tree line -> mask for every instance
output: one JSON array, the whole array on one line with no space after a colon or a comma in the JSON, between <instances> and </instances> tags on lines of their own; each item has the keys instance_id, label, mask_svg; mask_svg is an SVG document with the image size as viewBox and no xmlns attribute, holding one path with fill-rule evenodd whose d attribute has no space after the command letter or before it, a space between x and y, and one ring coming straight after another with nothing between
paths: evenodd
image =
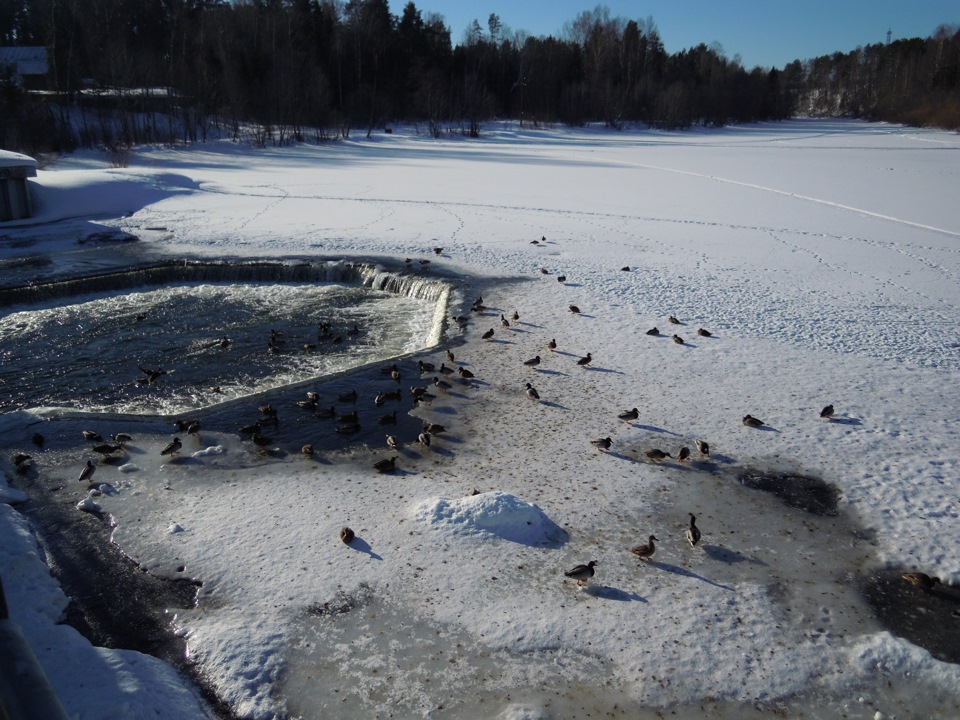
<instances>
[{"instance_id":1,"label":"tree line","mask_svg":"<svg viewBox=\"0 0 960 720\"><path fill-rule=\"evenodd\" d=\"M960 30L941 28L933 37L873 45L772 69L743 67L738 58L728 59L721 48L704 44L667 54L653 19L614 18L604 6L582 12L568 23L562 37L537 37L509 30L497 15L474 21L456 44L441 15L420 10L411 0L396 17L382 0L0 0L0 45L45 45L50 51L49 94L28 93L0 72L0 145L32 152L69 149L77 145L117 147L138 143L204 141L211 129L260 144L344 137L401 122L415 123L433 136L456 131L475 137L490 118L511 118L528 125L601 123L617 129L633 122L666 129L783 119L799 114L859 117L960 128Z\"/></svg>"}]
</instances>

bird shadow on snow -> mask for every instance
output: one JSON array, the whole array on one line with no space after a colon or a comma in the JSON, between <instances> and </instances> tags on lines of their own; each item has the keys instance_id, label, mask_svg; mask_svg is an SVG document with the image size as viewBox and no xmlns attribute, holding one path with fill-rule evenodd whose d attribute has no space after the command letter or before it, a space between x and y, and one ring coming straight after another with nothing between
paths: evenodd
<instances>
[{"instance_id":1,"label":"bird shadow on snow","mask_svg":"<svg viewBox=\"0 0 960 720\"><path fill-rule=\"evenodd\" d=\"M704 577L685 568L659 561L651 560L646 563L656 568L682 576L693 578L722 589L730 591L734 591L732 587L715 582Z\"/></svg>"},{"instance_id":2,"label":"bird shadow on snow","mask_svg":"<svg viewBox=\"0 0 960 720\"><path fill-rule=\"evenodd\" d=\"M601 599L621 601L636 601L646 603L649 601L635 592L628 592L615 588L607 586L588 586L582 590L584 593Z\"/></svg>"},{"instance_id":3,"label":"bird shadow on snow","mask_svg":"<svg viewBox=\"0 0 960 720\"><path fill-rule=\"evenodd\" d=\"M502 344L516 344L510 340L506 340L498 338L491 338L491 339L487 341L491 343Z\"/></svg>"},{"instance_id":4,"label":"bird shadow on snow","mask_svg":"<svg viewBox=\"0 0 960 720\"><path fill-rule=\"evenodd\" d=\"M680 437L680 434L666 429L648 425L636 423L630 423L633 427L638 429L643 430Z\"/></svg>"},{"instance_id":5,"label":"bird shadow on snow","mask_svg":"<svg viewBox=\"0 0 960 720\"><path fill-rule=\"evenodd\" d=\"M547 375L555 375L566 376L569 374L564 372L556 370L545 369L541 368L536 368L536 372Z\"/></svg>"},{"instance_id":6,"label":"bird shadow on snow","mask_svg":"<svg viewBox=\"0 0 960 720\"><path fill-rule=\"evenodd\" d=\"M711 559L716 560L730 564L745 562L762 566L768 565L760 560L745 555L737 551L720 546L707 544L701 546L703 550Z\"/></svg>"},{"instance_id":7,"label":"bird shadow on snow","mask_svg":"<svg viewBox=\"0 0 960 720\"><path fill-rule=\"evenodd\" d=\"M555 402L551 401L545 401L541 400L541 404L546 406L555 408L563 410L570 410L570 408Z\"/></svg>"},{"instance_id":8,"label":"bird shadow on snow","mask_svg":"<svg viewBox=\"0 0 960 720\"><path fill-rule=\"evenodd\" d=\"M858 418L846 417L833 417L829 422L836 424L851 425L858 426L862 425L862 421Z\"/></svg>"},{"instance_id":9,"label":"bird shadow on snow","mask_svg":"<svg viewBox=\"0 0 960 720\"><path fill-rule=\"evenodd\" d=\"M458 413L457 409L451 406L439 406L431 409L431 411L436 414L453 415L459 414Z\"/></svg>"},{"instance_id":10,"label":"bird shadow on snow","mask_svg":"<svg viewBox=\"0 0 960 720\"><path fill-rule=\"evenodd\" d=\"M368 554L373 559L383 561L383 557L372 551L372 547L366 541L359 537L355 537L353 541L349 543L348 547L354 550Z\"/></svg>"},{"instance_id":11,"label":"bird shadow on snow","mask_svg":"<svg viewBox=\"0 0 960 720\"><path fill-rule=\"evenodd\" d=\"M523 322L519 324L521 324L525 326L533 328L542 329L543 327L542 325L538 325L533 323L526 322Z\"/></svg>"},{"instance_id":12,"label":"bird shadow on snow","mask_svg":"<svg viewBox=\"0 0 960 720\"><path fill-rule=\"evenodd\" d=\"M606 451L606 455L617 459L624 460L634 463L639 463L640 461L636 458L616 452Z\"/></svg>"},{"instance_id":13,"label":"bird shadow on snow","mask_svg":"<svg viewBox=\"0 0 960 720\"><path fill-rule=\"evenodd\" d=\"M614 369L594 366L585 368L589 371L605 373L624 374L623 372Z\"/></svg>"}]
</instances>

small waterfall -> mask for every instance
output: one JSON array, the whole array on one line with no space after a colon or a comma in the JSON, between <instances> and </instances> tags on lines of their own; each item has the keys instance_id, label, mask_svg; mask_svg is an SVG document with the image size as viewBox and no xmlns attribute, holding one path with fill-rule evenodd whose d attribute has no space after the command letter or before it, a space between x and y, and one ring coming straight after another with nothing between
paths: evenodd
<instances>
[{"instance_id":1,"label":"small waterfall","mask_svg":"<svg viewBox=\"0 0 960 720\"><path fill-rule=\"evenodd\" d=\"M0 307L39 304L66 297L97 293L126 291L142 287L186 283L332 283L355 284L416 299L446 303L450 285L439 280L405 272L391 272L373 264L336 261L322 262L300 261L250 261L228 262L188 261L165 261L156 264L44 283L0 288Z\"/></svg>"}]
</instances>

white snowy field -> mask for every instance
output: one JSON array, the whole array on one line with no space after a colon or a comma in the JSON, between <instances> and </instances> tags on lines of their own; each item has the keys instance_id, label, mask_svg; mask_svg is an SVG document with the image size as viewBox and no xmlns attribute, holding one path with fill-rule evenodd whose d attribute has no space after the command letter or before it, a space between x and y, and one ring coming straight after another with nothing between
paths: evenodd
<instances>
[{"instance_id":1,"label":"white snowy field","mask_svg":"<svg viewBox=\"0 0 960 720\"><path fill-rule=\"evenodd\" d=\"M362 258L402 267L405 258L431 260L429 273L450 278L456 289L450 315L472 315L469 328L421 357L440 366L446 345L479 382L459 385L415 413L447 427L427 450L412 442L398 452L398 475L372 471L387 446L345 451L313 460L264 461L232 435L204 436L206 451L189 462L169 462L158 450L171 439L166 425L145 423L132 444L143 452L122 468L101 466L96 477L119 491L94 500L117 521L114 540L151 573L203 580L198 607L176 618L201 671L240 717L645 717L665 708L683 715L846 717L948 717L960 715L960 670L885 630L857 591L857 578L885 567L918 570L960 584L960 382L960 134L850 121L799 120L686 133L488 127L479 141L426 139L408 130L325 145L256 150L220 142L180 149L140 149L127 169L111 169L93 154L64 158L35 178L35 223L0 223L0 259L48 253L68 263L86 223L115 227L143 238L123 252L144 256ZM57 621L66 603L42 564L22 516L0 506L0 568L13 620L21 624L70 716L80 718L203 717L201 707L164 664L137 654L94 649ZM791 471L824 479L841 491L837 517L806 514L737 481L744 469ZM83 499L81 446L67 454L62 447L38 471L68 478L66 490ZM29 448L30 432L1 419L7 456ZM581 590L562 571L595 559L597 575ZM645 451L693 449L693 461L652 463ZM652 534L660 540L649 564L629 552ZM74 438L80 424L60 419L44 434ZM704 533L697 548L683 539L690 512ZM359 538L347 547L336 534L346 524ZM697 438L710 442L711 459L697 458ZM748 412L767 423L757 430L740 423ZM611 437L610 452L597 451L590 440ZM828 402L837 408L832 423L818 417ZM635 406L640 416L630 424L616 417ZM524 397L527 381L537 387L541 403ZM469 312L480 293L488 312Z\"/></svg>"}]
</instances>

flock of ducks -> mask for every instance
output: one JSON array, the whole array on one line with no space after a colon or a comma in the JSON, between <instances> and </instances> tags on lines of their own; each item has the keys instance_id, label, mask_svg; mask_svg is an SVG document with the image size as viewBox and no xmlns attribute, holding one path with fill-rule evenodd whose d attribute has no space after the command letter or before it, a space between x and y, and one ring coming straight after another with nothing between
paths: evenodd
<instances>
[{"instance_id":1,"label":"flock of ducks","mask_svg":"<svg viewBox=\"0 0 960 720\"><path fill-rule=\"evenodd\" d=\"M454 387L447 379L455 374L468 386L476 375L461 364L456 366L454 354L447 348L446 359L439 367L422 359L417 362L419 377L433 375L432 386L438 393L445 393ZM358 411L339 413L334 405L321 408L319 394L307 391L305 399L296 402L296 406L319 417L337 419L336 433L351 434L360 430ZM239 429L258 447L265 448L272 444L272 439L261 432L268 426L278 424L278 412L271 404L259 406L260 419ZM124 451L124 445L134 439L127 433L117 433L107 442L95 431L83 431L84 439L93 443L92 450L106 459ZM588 563L577 565L563 574L576 581L579 588L585 585L594 577L598 562L593 560ZM907 572L900 577L924 591L930 591L942 581L921 572ZM649 461L658 462L670 458L682 463L690 458L690 449L684 446L679 449L675 458L670 452L655 448L644 453ZM430 448L434 437L447 429L440 424L426 422L415 440L424 449ZM656 551L657 536L650 534L646 543L630 549L641 561L650 562ZM429 402L436 397L427 385L413 385L408 388L415 405ZM690 512L690 520L684 534L689 545L694 548L702 539L694 514ZM137 366L143 375L137 382L141 384L152 384L169 372L162 368L153 369ZM380 391L373 400L378 409L389 400L400 401L404 393L399 389ZM381 473L394 473L397 468L397 455L376 460L372 468ZM77 479L92 486L97 465L88 458ZM183 446L180 436L175 436L160 452L161 456L177 457ZM182 432L199 437L200 424L198 420L181 420L176 424ZM24 472L33 461L29 454L18 452L12 458L18 472ZM521 318L515 309L509 319L501 312L498 319L501 329L507 331ZM603 453L614 445L611 436L590 440L592 446ZM635 407L617 414L619 421L631 423L640 418L639 409ZM380 370L399 386L403 375L395 364ZM748 413L742 419L742 425L753 428L764 428L766 423ZM540 394L531 382L526 382L524 394L530 401L541 402ZM268 348L275 352L283 345L282 334L272 330ZM337 396L337 403L355 403L359 397L355 389ZM709 458L710 448L707 441L697 438L695 445L701 458ZM340 540L349 545L355 538L354 530L344 526L339 532ZM396 425L396 410L378 417L378 425ZM402 444L395 434L386 434L386 444L389 450L398 450ZM828 403L820 412L820 418L830 421L834 415L834 406ZM539 354L522 363L535 370L544 361ZM471 312L482 313L488 310L480 297L472 303ZM331 324L322 323L317 338L332 337ZM589 366L593 359L591 352L575 361L579 367ZM467 326L469 318L454 316L453 320L461 330ZM314 451L312 444L304 444L300 450L305 457L311 457ZM492 327L480 335L483 340L491 340L496 334ZM229 347L231 340L225 336L216 342L217 347ZM39 448L45 443L41 435L35 433L32 440ZM557 343L555 337L545 345L550 352L556 351ZM696 333L702 337L713 337L713 333L700 327ZM662 334L656 326L645 332L652 337ZM577 305L569 305L570 312L578 315L582 312ZM682 324L678 318L672 315L667 320L672 325ZM679 335L673 333L672 338L677 345L685 343ZM559 275L556 280L565 284L567 275ZM349 334L360 333L355 324ZM550 275L549 269L541 268L541 274ZM443 249L438 247L433 251L439 256Z\"/></svg>"}]
</instances>

